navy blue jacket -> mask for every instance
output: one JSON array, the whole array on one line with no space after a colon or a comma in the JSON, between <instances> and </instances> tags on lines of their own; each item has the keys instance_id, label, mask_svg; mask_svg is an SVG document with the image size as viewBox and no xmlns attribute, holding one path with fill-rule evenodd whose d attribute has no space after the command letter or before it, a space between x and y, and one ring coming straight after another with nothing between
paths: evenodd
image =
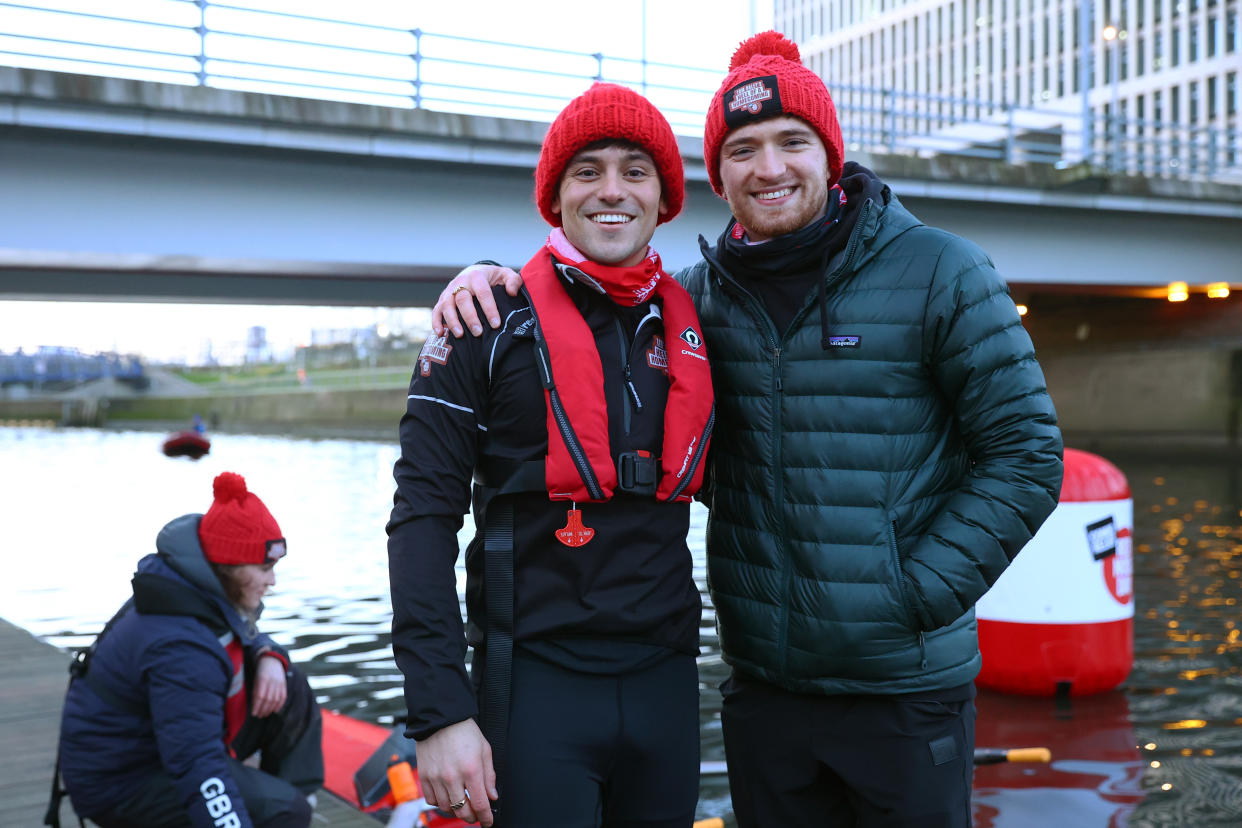
<instances>
[{"instance_id":1,"label":"navy blue jacket","mask_svg":"<svg viewBox=\"0 0 1242 828\"><path fill-rule=\"evenodd\" d=\"M169 522L157 536L157 553L142 558L137 569L134 602L100 640L89 666L89 679L74 679L66 698L61 727L61 770L76 813L89 819L127 801L161 767L172 777L195 828L215 828L215 819L225 812L222 793L244 828L253 826L230 772L226 747L224 707L234 673L224 645L235 635L242 643L248 665L266 648L282 652L269 638L251 629L229 602L203 554L196 533L201 516L193 513ZM219 614L210 624L194 615L172 614L195 604ZM155 607L161 614L143 611Z\"/></svg>"}]
</instances>

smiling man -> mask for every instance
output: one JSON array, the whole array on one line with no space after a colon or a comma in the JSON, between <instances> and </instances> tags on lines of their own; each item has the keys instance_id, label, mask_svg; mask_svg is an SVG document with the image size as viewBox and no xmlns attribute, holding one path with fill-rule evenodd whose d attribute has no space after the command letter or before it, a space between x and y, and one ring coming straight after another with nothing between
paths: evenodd
<instances>
[{"instance_id":1,"label":"smiling man","mask_svg":"<svg viewBox=\"0 0 1242 828\"><path fill-rule=\"evenodd\" d=\"M738 826L969 827L974 726L973 681L981 666L973 608L1056 505L1062 473L1060 435L1040 367L1003 280L977 245L919 222L873 172L843 160L843 136L824 81L802 65L797 47L776 32L764 32L741 44L707 114L703 151L711 183L734 213L714 248L700 238L703 260L676 276L694 298L712 354L719 415L704 500L711 512L706 541L709 581L724 658L734 671L723 687L722 725ZM465 283L497 325L483 281L515 279L503 271L479 269L458 276L436 306L454 332L480 327Z\"/></svg>"},{"instance_id":2,"label":"smiling man","mask_svg":"<svg viewBox=\"0 0 1242 828\"><path fill-rule=\"evenodd\" d=\"M415 739L426 801L482 825L685 828L693 821L698 788L698 630L701 606L686 542L690 499L699 488L715 413L710 374L697 316L687 292L665 273L649 241L657 225L678 215L684 196L683 169L674 137L664 117L640 95L618 85L598 84L568 105L548 130L536 172L535 201L553 230L522 270L526 288L516 299L499 290L492 297L505 321L481 340L430 339L419 357L402 422L395 505L388 525L394 650L405 679L409 736ZM463 515L471 505L471 479L476 533L466 552L468 622L463 634L454 567ZM464 664L467 644L475 649L468 679Z\"/></svg>"}]
</instances>

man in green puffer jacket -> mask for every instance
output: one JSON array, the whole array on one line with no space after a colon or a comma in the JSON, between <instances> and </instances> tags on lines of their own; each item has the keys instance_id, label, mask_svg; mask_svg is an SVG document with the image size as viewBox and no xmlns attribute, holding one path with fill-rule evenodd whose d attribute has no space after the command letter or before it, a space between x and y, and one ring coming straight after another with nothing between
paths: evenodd
<instances>
[{"instance_id":1,"label":"man in green puffer jacket","mask_svg":"<svg viewBox=\"0 0 1242 828\"><path fill-rule=\"evenodd\" d=\"M707 535L709 581L724 658L735 670L724 686L723 728L738 826L969 826L974 728L973 680L981 667L973 608L1056 505L1062 476L1060 432L1034 351L1003 281L984 252L970 242L920 223L868 169L843 163L840 127L824 82L800 64L797 47L772 31L742 43L708 113L703 151L713 186L735 215L714 248L701 240L704 260L677 275L695 299L712 360L718 417L704 500L711 510ZM432 320L451 308L476 326L472 302L455 303L450 291L507 273L479 270L449 284Z\"/></svg>"}]
</instances>

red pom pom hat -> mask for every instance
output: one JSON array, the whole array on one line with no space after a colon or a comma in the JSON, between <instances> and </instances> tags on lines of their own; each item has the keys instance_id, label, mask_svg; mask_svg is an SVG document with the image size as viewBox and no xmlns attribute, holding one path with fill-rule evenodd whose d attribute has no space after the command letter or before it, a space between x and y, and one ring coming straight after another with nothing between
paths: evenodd
<instances>
[{"instance_id":1,"label":"red pom pom hat","mask_svg":"<svg viewBox=\"0 0 1242 828\"><path fill-rule=\"evenodd\" d=\"M276 561L286 553L286 543L279 526L262 501L247 489L245 480L241 475L224 471L213 480L214 499L212 505L200 521L198 535L205 557L212 563L226 565L261 564Z\"/></svg>"},{"instance_id":2,"label":"red pom pom hat","mask_svg":"<svg viewBox=\"0 0 1242 828\"><path fill-rule=\"evenodd\" d=\"M668 222L681 211L684 201L684 174L682 161L674 135L665 117L646 98L629 88L614 84L597 82L587 91L573 100L559 113L547 132L535 172L535 200L541 214L550 225L557 227L562 225L561 216L551 210L565 167L575 154L584 147L600 140L617 139L641 146L651 155L660 177L667 211L659 217L658 223Z\"/></svg>"},{"instance_id":3,"label":"red pom pom hat","mask_svg":"<svg viewBox=\"0 0 1242 828\"><path fill-rule=\"evenodd\" d=\"M778 32L766 31L755 35L742 43L733 55L729 73L715 94L707 114L704 139L704 156L712 187L718 195L724 196L720 172L721 145L729 131L746 124L782 115L798 117L809 124L821 138L827 151L829 166L829 186L834 185L840 177L843 161L843 141L835 107L822 79L802 65L798 46Z\"/></svg>"}]
</instances>

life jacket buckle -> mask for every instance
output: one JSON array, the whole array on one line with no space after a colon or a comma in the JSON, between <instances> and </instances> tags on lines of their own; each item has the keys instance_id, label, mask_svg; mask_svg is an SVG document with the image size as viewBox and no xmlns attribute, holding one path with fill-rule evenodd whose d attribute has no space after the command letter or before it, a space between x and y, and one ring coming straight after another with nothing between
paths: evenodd
<instances>
[{"instance_id":1,"label":"life jacket buckle","mask_svg":"<svg viewBox=\"0 0 1242 828\"><path fill-rule=\"evenodd\" d=\"M619 455L617 465L619 491L639 496L654 496L657 490L659 473L659 459L654 457L648 451L626 451Z\"/></svg>"}]
</instances>

